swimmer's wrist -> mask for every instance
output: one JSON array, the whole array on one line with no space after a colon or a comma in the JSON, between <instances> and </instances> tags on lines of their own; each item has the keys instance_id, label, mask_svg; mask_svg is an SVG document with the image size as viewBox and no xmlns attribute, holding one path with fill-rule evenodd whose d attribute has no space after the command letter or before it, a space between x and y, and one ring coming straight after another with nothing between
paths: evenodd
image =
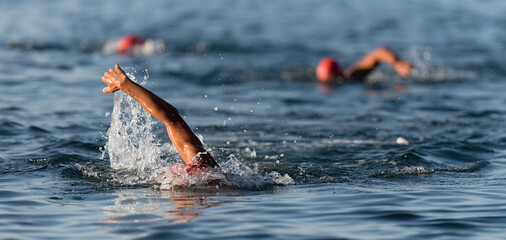
<instances>
[{"instance_id":1,"label":"swimmer's wrist","mask_svg":"<svg viewBox=\"0 0 506 240\"><path fill-rule=\"evenodd\" d=\"M393 65L397 64L400 60L398 57L394 57L393 62L392 60L391 65Z\"/></svg>"},{"instance_id":2,"label":"swimmer's wrist","mask_svg":"<svg viewBox=\"0 0 506 240\"><path fill-rule=\"evenodd\" d=\"M126 76L124 76L120 79L119 84L119 88L124 91L124 90L128 89L133 81L132 81Z\"/></svg>"},{"instance_id":3,"label":"swimmer's wrist","mask_svg":"<svg viewBox=\"0 0 506 240\"><path fill-rule=\"evenodd\" d=\"M396 67L400 62L401 64L403 60L398 58L396 59L395 60L392 64L393 67Z\"/></svg>"}]
</instances>

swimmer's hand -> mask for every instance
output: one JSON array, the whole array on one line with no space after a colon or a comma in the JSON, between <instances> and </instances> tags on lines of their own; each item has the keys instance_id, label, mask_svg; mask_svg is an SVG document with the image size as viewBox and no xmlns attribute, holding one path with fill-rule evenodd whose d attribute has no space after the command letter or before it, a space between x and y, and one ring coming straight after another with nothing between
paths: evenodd
<instances>
[{"instance_id":1,"label":"swimmer's hand","mask_svg":"<svg viewBox=\"0 0 506 240\"><path fill-rule=\"evenodd\" d=\"M113 93L116 91L121 90L121 86L126 82L130 80L119 66L120 65L116 64L114 69L109 69L109 71L103 74L102 81L108 85L108 86L103 89L104 94L105 93Z\"/></svg>"},{"instance_id":2,"label":"swimmer's hand","mask_svg":"<svg viewBox=\"0 0 506 240\"><path fill-rule=\"evenodd\" d=\"M409 61L403 60L396 60L392 65L393 68L396 72L398 74L402 77L407 77L410 73L412 69L412 65Z\"/></svg>"}]
</instances>

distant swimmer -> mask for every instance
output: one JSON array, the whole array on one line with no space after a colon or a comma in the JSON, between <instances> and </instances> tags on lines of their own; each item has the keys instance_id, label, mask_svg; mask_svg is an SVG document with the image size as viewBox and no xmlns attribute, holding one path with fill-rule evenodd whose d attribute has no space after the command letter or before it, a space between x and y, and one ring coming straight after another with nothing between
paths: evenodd
<instances>
[{"instance_id":1,"label":"distant swimmer","mask_svg":"<svg viewBox=\"0 0 506 240\"><path fill-rule=\"evenodd\" d=\"M111 54L112 53L126 54L137 55L150 55L165 52L165 46L162 40L149 39L145 39L139 36L132 34L128 34L116 41L109 41L105 44L103 48L103 52Z\"/></svg>"},{"instance_id":2,"label":"distant swimmer","mask_svg":"<svg viewBox=\"0 0 506 240\"><path fill-rule=\"evenodd\" d=\"M182 168L181 164L176 164L169 169L173 171L173 175L177 175L183 172L192 175L199 171L205 171L211 168L219 168L218 164L204 147L199 138L195 135L187 124L180 115L177 109L156 95L129 79L117 63L115 69L111 69L102 76L102 81L108 85L103 90L104 93L112 93L121 90L133 98L147 111L153 116L162 122L166 126L168 134L173 144L187 165Z\"/></svg>"},{"instance_id":3,"label":"distant swimmer","mask_svg":"<svg viewBox=\"0 0 506 240\"><path fill-rule=\"evenodd\" d=\"M373 50L367 54L358 61L352 65L343 70L335 59L331 57L326 57L320 61L316 69L317 80L321 83L329 84L337 82L341 82L347 79L352 78L350 79L364 80L367 75L378 65L381 63L387 63L393 68L398 75L405 77L409 75L412 69L412 65L409 61L401 59L392 51L384 45Z\"/></svg>"},{"instance_id":4,"label":"distant swimmer","mask_svg":"<svg viewBox=\"0 0 506 240\"><path fill-rule=\"evenodd\" d=\"M132 34L130 34L123 37L117 42L117 46L116 48L118 53L129 53L133 51L134 47L140 47L144 44L145 40L142 38Z\"/></svg>"}]
</instances>

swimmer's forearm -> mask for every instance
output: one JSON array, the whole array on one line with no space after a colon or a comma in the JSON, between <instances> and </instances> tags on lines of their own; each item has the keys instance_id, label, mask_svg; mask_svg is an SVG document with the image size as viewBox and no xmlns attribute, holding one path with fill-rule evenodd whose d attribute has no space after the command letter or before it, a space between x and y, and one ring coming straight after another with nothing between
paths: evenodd
<instances>
[{"instance_id":1,"label":"swimmer's forearm","mask_svg":"<svg viewBox=\"0 0 506 240\"><path fill-rule=\"evenodd\" d=\"M186 164L206 164L212 167L218 166L210 154L206 151L201 142L186 123L175 108L164 100L153 93L127 78L120 82L120 89L140 103L143 108L160 121L165 124L169 136L172 142L182 157Z\"/></svg>"},{"instance_id":2,"label":"swimmer's forearm","mask_svg":"<svg viewBox=\"0 0 506 240\"><path fill-rule=\"evenodd\" d=\"M153 116L166 125L170 137L173 143L179 151L179 146L183 146L188 144L200 147L202 145L200 141L195 135L180 115L177 109L158 96L134 82L128 79L120 85L120 89L136 100L141 106Z\"/></svg>"},{"instance_id":3,"label":"swimmer's forearm","mask_svg":"<svg viewBox=\"0 0 506 240\"><path fill-rule=\"evenodd\" d=\"M392 65L399 59L397 55L392 51L388 48L384 46L382 46L375 49L365 56L364 57L364 58L360 60L360 65L364 67L365 68L372 68L376 67L379 63L386 63L390 65Z\"/></svg>"},{"instance_id":4,"label":"swimmer's forearm","mask_svg":"<svg viewBox=\"0 0 506 240\"><path fill-rule=\"evenodd\" d=\"M345 68L344 75L346 77L355 77L360 79L364 79L373 69L381 63L386 63L395 68L395 64L399 63L399 59L400 60L396 54L388 48L384 46L382 46L373 50L367 54L361 59L346 69Z\"/></svg>"},{"instance_id":5,"label":"swimmer's forearm","mask_svg":"<svg viewBox=\"0 0 506 240\"><path fill-rule=\"evenodd\" d=\"M412 69L412 65L409 61L401 59L392 51L388 47L383 46L374 50L369 54L371 59L369 64L373 64L373 67L371 69L378 65L380 63L386 63L390 65L394 69L396 73L402 77L407 77L410 73Z\"/></svg>"},{"instance_id":6,"label":"swimmer's forearm","mask_svg":"<svg viewBox=\"0 0 506 240\"><path fill-rule=\"evenodd\" d=\"M165 124L169 137L179 153L187 164L206 164L212 167L217 166L216 162L204 148L199 138L194 134L190 128L179 114L177 109L156 95L129 79L117 63L114 68L103 74L102 81L108 85L103 90L104 93L112 93L119 90L124 92L136 100L147 111L156 118Z\"/></svg>"},{"instance_id":7,"label":"swimmer's forearm","mask_svg":"<svg viewBox=\"0 0 506 240\"><path fill-rule=\"evenodd\" d=\"M153 93L134 82L127 78L122 81L120 85L120 89L140 103L142 107L146 110L152 115L163 123L168 124L174 121L170 121L175 115L179 116L177 109Z\"/></svg>"},{"instance_id":8,"label":"swimmer's forearm","mask_svg":"<svg viewBox=\"0 0 506 240\"><path fill-rule=\"evenodd\" d=\"M393 65L397 60L398 62L399 58L393 51L388 48L384 46L382 46L374 50L374 55L376 58L376 63L386 63L390 65Z\"/></svg>"}]
</instances>

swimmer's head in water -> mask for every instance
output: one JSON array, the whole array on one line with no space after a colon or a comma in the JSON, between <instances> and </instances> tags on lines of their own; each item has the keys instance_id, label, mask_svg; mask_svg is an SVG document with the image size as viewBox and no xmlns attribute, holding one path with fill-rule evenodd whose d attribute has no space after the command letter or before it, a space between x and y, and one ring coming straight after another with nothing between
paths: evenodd
<instances>
[{"instance_id":1,"label":"swimmer's head in water","mask_svg":"<svg viewBox=\"0 0 506 240\"><path fill-rule=\"evenodd\" d=\"M120 53L126 53L131 52L134 46L144 43L144 39L132 34L130 34L123 37L118 41L117 46L117 51Z\"/></svg>"},{"instance_id":2,"label":"swimmer's head in water","mask_svg":"<svg viewBox=\"0 0 506 240\"><path fill-rule=\"evenodd\" d=\"M339 65L335 59L331 57L326 57L320 61L316 69L316 73L318 81L322 83L332 83L338 80L338 79L342 79L343 75L342 71Z\"/></svg>"}]
</instances>

